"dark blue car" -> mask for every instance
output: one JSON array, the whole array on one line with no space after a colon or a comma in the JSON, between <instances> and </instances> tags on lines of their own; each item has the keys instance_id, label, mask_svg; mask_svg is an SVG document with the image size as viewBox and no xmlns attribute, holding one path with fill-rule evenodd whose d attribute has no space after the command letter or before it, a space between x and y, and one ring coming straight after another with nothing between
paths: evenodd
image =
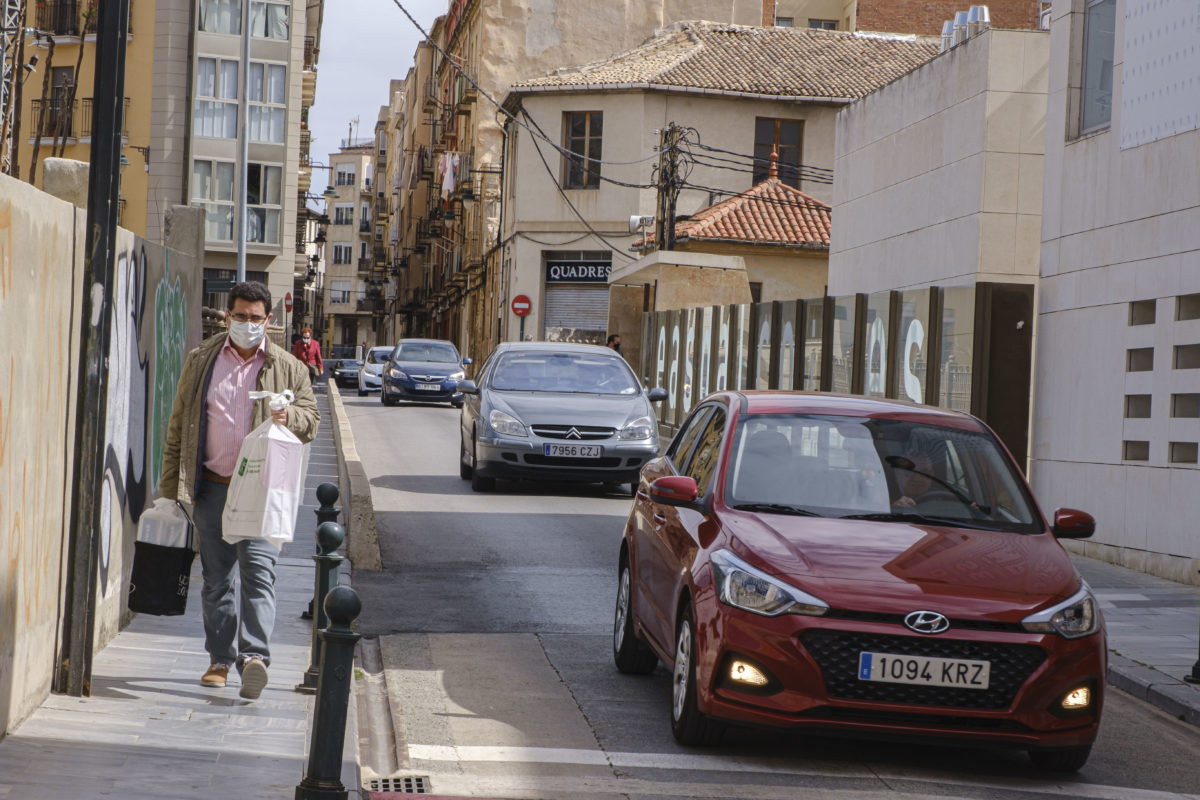
<instances>
[{"instance_id":1,"label":"dark blue car","mask_svg":"<svg viewBox=\"0 0 1200 800\"><path fill-rule=\"evenodd\" d=\"M425 402L447 402L457 408L463 405L463 395L458 389L458 381L465 379L464 366L472 363L471 359L462 357L450 341L429 339L402 339L397 345L383 370L381 400L384 406L391 406L402 400Z\"/></svg>"}]
</instances>

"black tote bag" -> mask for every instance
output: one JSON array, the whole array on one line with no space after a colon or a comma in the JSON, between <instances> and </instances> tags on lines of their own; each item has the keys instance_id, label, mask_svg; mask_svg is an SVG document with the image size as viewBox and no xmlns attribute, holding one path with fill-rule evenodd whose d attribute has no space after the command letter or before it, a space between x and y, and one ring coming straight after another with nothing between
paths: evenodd
<instances>
[{"instance_id":1,"label":"black tote bag","mask_svg":"<svg viewBox=\"0 0 1200 800\"><path fill-rule=\"evenodd\" d=\"M192 545L194 527L189 520L186 546L172 547L140 541L136 541L128 600L128 608L133 612L164 616L181 615L185 613L189 587L191 567L195 555Z\"/></svg>"}]
</instances>

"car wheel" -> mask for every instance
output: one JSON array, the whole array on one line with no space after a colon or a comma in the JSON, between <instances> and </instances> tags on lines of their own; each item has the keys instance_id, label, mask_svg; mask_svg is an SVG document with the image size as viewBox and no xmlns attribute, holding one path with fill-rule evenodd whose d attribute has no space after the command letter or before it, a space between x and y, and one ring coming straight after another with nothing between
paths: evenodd
<instances>
[{"instance_id":1,"label":"car wheel","mask_svg":"<svg viewBox=\"0 0 1200 800\"><path fill-rule=\"evenodd\" d=\"M473 472L473 467L468 461L468 455L466 448L460 443L460 478L464 480L471 480Z\"/></svg>"},{"instance_id":2,"label":"car wheel","mask_svg":"<svg viewBox=\"0 0 1200 800\"><path fill-rule=\"evenodd\" d=\"M395 402L385 394L381 392L381 402L383 406L388 407L395 405Z\"/></svg>"},{"instance_id":3,"label":"car wheel","mask_svg":"<svg viewBox=\"0 0 1200 800\"><path fill-rule=\"evenodd\" d=\"M694 637L694 624L691 606L686 606L683 611L677 630L675 656L672 679L672 711L671 726L674 737L681 744L691 746L709 746L717 744L724 734L724 725L705 716L698 708L696 678L696 649Z\"/></svg>"},{"instance_id":4,"label":"car wheel","mask_svg":"<svg viewBox=\"0 0 1200 800\"><path fill-rule=\"evenodd\" d=\"M359 397L360 396L361 397L366 395L367 394L366 390L360 387L357 391Z\"/></svg>"},{"instance_id":5,"label":"car wheel","mask_svg":"<svg viewBox=\"0 0 1200 800\"><path fill-rule=\"evenodd\" d=\"M614 617L613 647L614 661L618 671L627 674L646 675L654 671L658 661L657 655L635 634L632 611L632 588L631 571L629 565L622 558Z\"/></svg>"},{"instance_id":6,"label":"car wheel","mask_svg":"<svg viewBox=\"0 0 1200 800\"><path fill-rule=\"evenodd\" d=\"M456 409L462 409L463 407L463 403L461 402L453 402L452 401L451 406Z\"/></svg>"},{"instance_id":7,"label":"car wheel","mask_svg":"<svg viewBox=\"0 0 1200 800\"><path fill-rule=\"evenodd\" d=\"M480 475L476 461L475 450L475 440L473 435L472 440L471 465L471 487L474 492L490 492L495 490L495 479L490 477L485 477Z\"/></svg>"},{"instance_id":8,"label":"car wheel","mask_svg":"<svg viewBox=\"0 0 1200 800\"><path fill-rule=\"evenodd\" d=\"M1039 768L1057 772L1074 773L1084 766L1090 756L1091 744L1061 749L1047 750L1030 750L1028 754L1033 764Z\"/></svg>"}]
</instances>

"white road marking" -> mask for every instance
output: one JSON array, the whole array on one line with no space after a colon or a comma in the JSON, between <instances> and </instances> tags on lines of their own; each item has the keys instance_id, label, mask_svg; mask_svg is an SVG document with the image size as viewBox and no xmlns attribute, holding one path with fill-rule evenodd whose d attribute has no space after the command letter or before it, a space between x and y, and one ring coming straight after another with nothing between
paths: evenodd
<instances>
[{"instance_id":1,"label":"white road marking","mask_svg":"<svg viewBox=\"0 0 1200 800\"><path fill-rule=\"evenodd\" d=\"M408 744L408 753L412 760L461 764L466 762L543 764L547 765L610 766L616 769L648 769L745 773L772 775L802 775L826 778L858 778L875 781L899 780L928 782L932 784L1020 791L1055 796L1065 795L1103 800L1200 800L1200 795L1084 783L1043 781L1016 778L1007 780L958 778L916 770L849 766L841 770L824 766L820 769L805 769L780 759L749 759L714 755L698 756L685 754L606 752L596 750L491 746L457 746ZM884 794L899 798L910 794L897 792Z\"/></svg>"}]
</instances>

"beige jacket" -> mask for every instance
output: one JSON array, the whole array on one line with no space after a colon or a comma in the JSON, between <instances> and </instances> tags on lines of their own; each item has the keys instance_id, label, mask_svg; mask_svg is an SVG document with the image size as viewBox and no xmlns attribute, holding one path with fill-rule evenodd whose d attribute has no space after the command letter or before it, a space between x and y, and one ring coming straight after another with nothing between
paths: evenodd
<instances>
[{"instance_id":1,"label":"beige jacket","mask_svg":"<svg viewBox=\"0 0 1200 800\"><path fill-rule=\"evenodd\" d=\"M206 432L206 394L214 363L228 337L219 334L204 341L187 355L179 382L168 427L159 492L161 497L192 505L202 475ZM278 393L290 389L296 397L289 410L287 427L304 443L315 438L320 418L307 367L285 350L268 341L265 360L257 379L257 390ZM254 404L251 431L271 417L267 399Z\"/></svg>"}]
</instances>

